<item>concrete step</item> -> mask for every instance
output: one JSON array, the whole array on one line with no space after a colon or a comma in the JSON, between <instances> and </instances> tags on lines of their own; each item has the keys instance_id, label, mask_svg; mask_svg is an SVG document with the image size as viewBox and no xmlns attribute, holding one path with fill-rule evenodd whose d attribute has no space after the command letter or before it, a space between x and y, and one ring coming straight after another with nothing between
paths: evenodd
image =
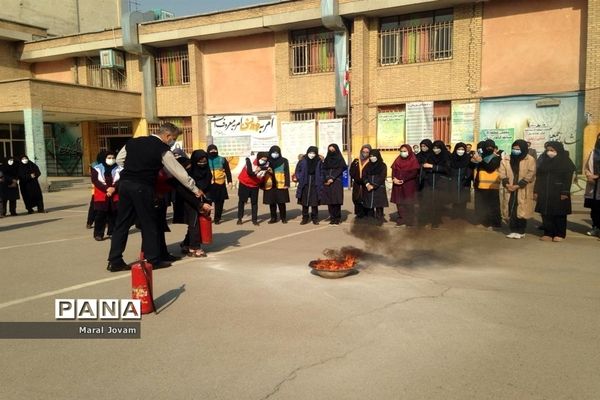
<instances>
[{"instance_id":1,"label":"concrete step","mask_svg":"<svg viewBox=\"0 0 600 400\"><path fill-rule=\"evenodd\" d=\"M89 177L48 177L49 185L48 192L55 192L64 190L88 188L91 185Z\"/></svg>"}]
</instances>

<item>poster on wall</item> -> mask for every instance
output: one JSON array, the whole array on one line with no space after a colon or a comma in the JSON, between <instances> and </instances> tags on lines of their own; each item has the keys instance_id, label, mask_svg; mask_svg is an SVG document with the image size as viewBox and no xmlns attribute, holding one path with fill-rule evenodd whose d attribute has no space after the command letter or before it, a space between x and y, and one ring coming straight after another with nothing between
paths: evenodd
<instances>
[{"instance_id":1,"label":"poster on wall","mask_svg":"<svg viewBox=\"0 0 600 400\"><path fill-rule=\"evenodd\" d=\"M327 147L333 143L337 144L341 150L343 147L343 119L331 119L327 120L318 120L318 140L319 154L326 157L327 151Z\"/></svg>"},{"instance_id":2,"label":"poster on wall","mask_svg":"<svg viewBox=\"0 0 600 400\"><path fill-rule=\"evenodd\" d=\"M412 145L417 144L424 139L429 139L433 140L433 101L429 102L415 102L406 104L406 142Z\"/></svg>"},{"instance_id":3,"label":"poster on wall","mask_svg":"<svg viewBox=\"0 0 600 400\"><path fill-rule=\"evenodd\" d=\"M270 148L275 145L279 145L279 140L277 130L277 119L275 115L270 118L261 118L255 117L256 119L252 120L251 132L251 147L253 152L265 151L269 151Z\"/></svg>"},{"instance_id":4,"label":"poster on wall","mask_svg":"<svg viewBox=\"0 0 600 400\"><path fill-rule=\"evenodd\" d=\"M305 154L308 148L315 145L316 141L316 121L314 120L305 121L283 122L281 124L282 153L288 160L290 164L290 170L293 171L297 163L299 154Z\"/></svg>"},{"instance_id":5,"label":"poster on wall","mask_svg":"<svg viewBox=\"0 0 600 400\"><path fill-rule=\"evenodd\" d=\"M219 153L223 156L227 157L236 156L249 156L251 152L266 151L274 144L278 144L277 135L276 116L262 117L250 115L236 116L214 116L209 118L209 127L213 142L219 149Z\"/></svg>"},{"instance_id":6,"label":"poster on wall","mask_svg":"<svg viewBox=\"0 0 600 400\"><path fill-rule=\"evenodd\" d=\"M517 96L482 100L480 104L480 123L481 129L514 128L515 139L524 138L526 129L537 127L548 128L546 140L553 140L561 142L569 153L572 160L580 167L582 162L581 151L583 136L583 129L585 125L584 111L584 95L580 92L542 95L534 96Z\"/></svg>"},{"instance_id":7,"label":"poster on wall","mask_svg":"<svg viewBox=\"0 0 600 400\"><path fill-rule=\"evenodd\" d=\"M494 141L499 150L503 150L506 154L510 154L514 140L514 128L510 128L508 129L482 129L480 132L480 140L485 140L490 139Z\"/></svg>"},{"instance_id":8,"label":"poster on wall","mask_svg":"<svg viewBox=\"0 0 600 400\"><path fill-rule=\"evenodd\" d=\"M461 142L464 143L474 143L474 129L475 109L476 103L464 103L462 104L452 104L452 111L451 120L452 126L451 130L452 134L452 138L451 140L453 144Z\"/></svg>"},{"instance_id":9,"label":"poster on wall","mask_svg":"<svg viewBox=\"0 0 600 400\"><path fill-rule=\"evenodd\" d=\"M377 148L397 148L405 143L405 126L406 112L386 112L384 113L378 113L377 120Z\"/></svg>"},{"instance_id":10,"label":"poster on wall","mask_svg":"<svg viewBox=\"0 0 600 400\"><path fill-rule=\"evenodd\" d=\"M538 155L545 151L544 144L550 140L551 128L542 126L538 127L534 127L524 128L524 140L531 143L531 148L535 149Z\"/></svg>"}]
</instances>

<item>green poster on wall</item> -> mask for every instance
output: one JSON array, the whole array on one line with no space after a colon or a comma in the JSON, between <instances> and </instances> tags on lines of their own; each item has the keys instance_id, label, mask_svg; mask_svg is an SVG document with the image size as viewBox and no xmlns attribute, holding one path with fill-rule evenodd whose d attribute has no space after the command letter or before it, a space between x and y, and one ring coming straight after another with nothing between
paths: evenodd
<instances>
[{"instance_id":1,"label":"green poster on wall","mask_svg":"<svg viewBox=\"0 0 600 400\"><path fill-rule=\"evenodd\" d=\"M482 129L480 132L480 140L485 140L490 139L494 141L499 150L503 150L506 154L510 154L511 148L514 141L514 128L510 128L506 129Z\"/></svg>"},{"instance_id":2,"label":"green poster on wall","mask_svg":"<svg viewBox=\"0 0 600 400\"><path fill-rule=\"evenodd\" d=\"M385 113L379 113L377 120L377 148L397 148L405 143L405 112L389 112Z\"/></svg>"}]
</instances>

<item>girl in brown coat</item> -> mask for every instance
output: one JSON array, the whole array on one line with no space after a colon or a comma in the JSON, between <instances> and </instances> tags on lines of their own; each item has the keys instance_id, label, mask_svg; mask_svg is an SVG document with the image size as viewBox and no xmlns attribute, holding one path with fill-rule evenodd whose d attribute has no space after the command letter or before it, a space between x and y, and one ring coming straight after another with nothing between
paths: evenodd
<instances>
[{"instance_id":1,"label":"girl in brown coat","mask_svg":"<svg viewBox=\"0 0 600 400\"><path fill-rule=\"evenodd\" d=\"M502 185L504 189L502 197L502 211L503 217L509 221L510 233L505 237L513 239L520 239L524 237L527 224L527 220L533 216L534 208L534 187L536 172L536 162L534 158L528 154L528 148L527 143L523 140L518 140L513 143L510 159L506 159L502 161L499 169L499 173Z\"/></svg>"}]
</instances>

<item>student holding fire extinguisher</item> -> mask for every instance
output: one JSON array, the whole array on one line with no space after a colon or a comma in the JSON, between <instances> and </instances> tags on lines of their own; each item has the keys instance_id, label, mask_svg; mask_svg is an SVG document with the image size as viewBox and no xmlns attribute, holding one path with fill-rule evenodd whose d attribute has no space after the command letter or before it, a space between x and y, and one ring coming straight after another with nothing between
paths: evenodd
<instances>
[{"instance_id":1,"label":"student holding fire extinguisher","mask_svg":"<svg viewBox=\"0 0 600 400\"><path fill-rule=\"evenodd\" d=\"M208 164L208 154L203 150L195 150L191 156L191 167L188 174L194 179L196 186L206 195L200 201L194 197L192 201L185 201L184 212L185 218L188 228L186 238L188 239L187 256L192 257L207 257L206 253L201 247L203 239L201 236L199 226L199 219L200 213L205 213L201 207L201 203L210 203L210 196L212 177L211 169Z\"/></svg>"}]
</instances>

